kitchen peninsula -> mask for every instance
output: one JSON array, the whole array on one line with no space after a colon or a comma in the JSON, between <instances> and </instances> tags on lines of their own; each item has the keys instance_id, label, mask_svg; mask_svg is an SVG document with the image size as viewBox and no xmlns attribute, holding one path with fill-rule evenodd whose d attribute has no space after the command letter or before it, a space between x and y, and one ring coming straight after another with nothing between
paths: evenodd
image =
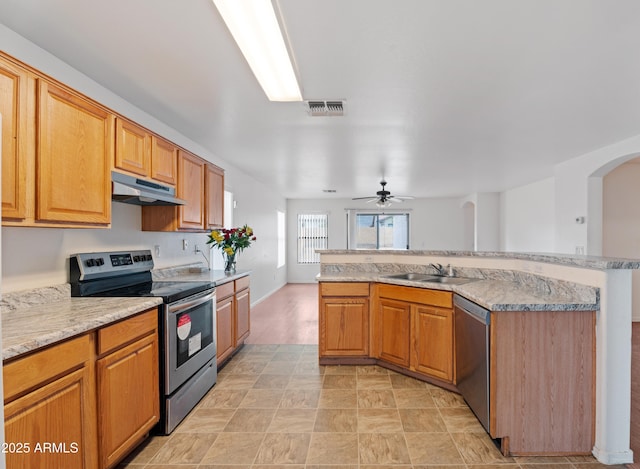
<instances>
[{"instance_id":1,"label":"kitchen peninsula","mask_svg":"<svg viewBox=\"0 0 640 469\"><path fill-rule=\"evenodd\" d=\"M499 316L503 318L492 330L492 338L514 346L516 339L509 341L507 336L524 331L521 343L529 342L532 347L538 346L540 355L545 355L550 338L543 333L550 330L548 324L534 333L524 325L522 331L507 327L500 333L498 324L506 324L517 315L522 315L521 325L531 318L552 318L562 321L574 316L564 327L579 337L584 369L591 369L593 393L586 404L591 409L592 445L591 451L600 462L607 464L631 463L634 456L629 448L630 416L631 309L631 270L640 268L640 261L554 254L430 251L379 251L323 250L321 254L320 290L321 324L320 343L321 359L331 359L335 363L346 362L354 357L322 356L323 344L329 339L323 333L323 287L329 286L329 296L336 293L335 285L360 285L361 291L349 297L351 311L362 310L363 345L360 356L394 364L397 348L390 346L386 360L382 348L384 334L395 321L387 322L381 332L381 316L391 310L383 308L379 289L391 287L437 292L440 303L410 299L411 308L423 304L437 312L453 311L442 294L457 294L490 311L493 319ZM450 266L455 276L475 279L462 284L425 282L388 277L403 272L434 274L436 264ZM514 453L542 454L538 449L519 449L513 444ZM492 394L500 372L492 366L491 374ZM400 312L402 305L396 300L387 300L387 306ZM551 451L546 454L584 452L584 445L581 450ZM440 380L455 386L455 372L451 379ZM406 329L411 330L416 323L408 320ZM394 366L402 368L402 359L398 358ZM522 408L530 412L526 401L521 401ZM416 368L411 364L405 369L414 373ZM538 433L550 432L548 428L538 429ZM509 435L491 434L497 439ZM552 372L542 366L542 373ZM579 323L582 332L574 331ZM578 396L571 395L571 400L579 400ZM492 421L492 429L496 430L496 422ZM559 384L551 380L551 387ZM583 431L574 429L571 434Z\"/></svg>"}]
</instances>

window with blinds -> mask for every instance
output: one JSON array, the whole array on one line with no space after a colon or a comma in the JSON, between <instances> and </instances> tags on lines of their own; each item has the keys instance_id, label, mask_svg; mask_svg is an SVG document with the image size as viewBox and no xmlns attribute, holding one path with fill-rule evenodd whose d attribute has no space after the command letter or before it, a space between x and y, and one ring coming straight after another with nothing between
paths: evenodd
<instances>
[{"instance_id":1,"label":"window with blinds","mask_svg":"<svg viewBox=\"0 0 640 469\"><path fill-rule=\"evenodd\" d=\"M297 262L300 264L311 264L320 262L320 256L316 253L316 249L327 249L328 243L328 218L327 214L298 214L297 239L298 248L297 251Z\"/></svg>"}]
</instances>

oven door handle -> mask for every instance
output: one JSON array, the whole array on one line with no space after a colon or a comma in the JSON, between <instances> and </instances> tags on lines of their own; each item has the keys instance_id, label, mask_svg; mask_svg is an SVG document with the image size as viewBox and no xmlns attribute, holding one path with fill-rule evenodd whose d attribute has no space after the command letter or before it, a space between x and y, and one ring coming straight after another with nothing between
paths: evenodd
<instances>
[{"instance_id":1,"label":"oven door handle","mask_svg":"<svg viewBox=\"0 0 640 469\"><path fill-rule=\"evenodd\" d=\"M168 305L168 312L171 314L175 314L198 306L214 299L216 295L215 290L203 296L199 296L199 297Z\"/></svg>"}]
</instances>

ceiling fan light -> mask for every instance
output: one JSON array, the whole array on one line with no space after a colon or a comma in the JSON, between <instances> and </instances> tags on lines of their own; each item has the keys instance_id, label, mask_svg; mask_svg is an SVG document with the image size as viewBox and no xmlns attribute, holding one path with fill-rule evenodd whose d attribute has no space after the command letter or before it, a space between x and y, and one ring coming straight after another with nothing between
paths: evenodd
<instances>
[{"instance_id":1,"label":"ceiling fan light","mask_svg":"<svg viewBox=\"0 0 640 469\"><path fill-rule=\"evenodd\" d=\"M261 86L270 101L303 101L292 60L275 12L271 0L212 0L215 5Z\"/></svg>"},{"instance_id":2,"label":"ceiling fan light","mask_svg":"<svg viewBox=\"0 0 640 469\"><path fill-rule=\"evenodd\" d=\"M391 206L391 202L388 200L379 200L376 202L376 206L380 208L386 208L390 206Z\"/></svg>"}]
</instances>

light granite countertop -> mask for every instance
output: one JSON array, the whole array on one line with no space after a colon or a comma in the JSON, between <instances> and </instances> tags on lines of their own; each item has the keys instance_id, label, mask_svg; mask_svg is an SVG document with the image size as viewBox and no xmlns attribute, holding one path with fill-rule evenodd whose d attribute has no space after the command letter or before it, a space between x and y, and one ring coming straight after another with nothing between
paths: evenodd
<instances>
[{"instance_id":1,"label":"light granite countertop","mask_svg":"<svg viewBox=\"0 0 640 469\"><path fill-rule=\"evenodd\" d=\"M640 269L640 259L611 258L605 257L584 255L553 253L534 253L499 251L469 251L405 250L390 250L386 251L374 250L348 250L328 249L326 250L317 250L318 254L339 255L377 255L384 254L396 256L441 256L454 258L461 257L505 259L513 259L537 262L602 270L613 269Z\"/></svg>"},{"instance_id":2,"label":"light granite countertop","mask_svg":"<svg viewBox=\"0 0 640 469\"><path fill-rule=\"evenodd\" d=\"M570 288L562 291L544 292L528 287L520 283L503 280L487 279L478 279L459 285L451 285L429 282L387 278L389 273L348 272L343 273L320 274L315 278L321 282L375 282L439 290L452 291L492 311L591 311L599 309L597 291L593 289L579 289L575 291Z\"/></svg>"},{"instance_id":3,"label":"light granite countertop","mask_svg":"<svg viewBox=\"0 0 640 469\"><path fill-rule=\"evenodd\" d=\"M50 302L20 307L11 311L3 307L2 316L2 359L7 360L55 343L96 329L117 321L158 306L162 302L162 298L98 298L92 297L76 298L68 297L56 299Z\"/></svg>"}]
</instances>

